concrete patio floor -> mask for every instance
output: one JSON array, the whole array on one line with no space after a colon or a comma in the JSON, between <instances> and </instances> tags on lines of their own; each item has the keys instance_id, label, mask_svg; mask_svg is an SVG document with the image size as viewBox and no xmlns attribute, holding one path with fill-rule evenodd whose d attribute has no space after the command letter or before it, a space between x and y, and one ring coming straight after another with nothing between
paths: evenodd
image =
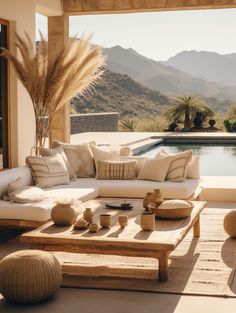
<instances>
[{"instance_id":1,"label":"concrete patio floor","mask_svg":"<svg viewBox=\"0 0 236 313\"><path fill-rule=\"evenodd\" d=\"M40 304L30 305L16 305L8 303L0 297L0 312L3 313L32 313L43 313L47 312L66 313L123 313L180 313L235 313L236 299L228 299L212 297L186 296L138 292L113 291L97 290L76 289L68 288L61 288L54 299Z\"/></svg>"}]
</instances>

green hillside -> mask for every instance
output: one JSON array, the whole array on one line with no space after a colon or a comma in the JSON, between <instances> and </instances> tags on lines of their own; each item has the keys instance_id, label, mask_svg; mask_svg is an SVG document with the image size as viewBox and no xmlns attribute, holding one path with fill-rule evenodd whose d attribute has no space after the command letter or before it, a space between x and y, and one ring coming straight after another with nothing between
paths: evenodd
<instances>
[{"instance_id":1,"label":"green hillside","mask_svg":"<svg viewBox=\"0 0 236 313\"><path fill-rule=\"evenodd\" d=\"M108 112L115 111L120 113L120 118L134 117L139 116L139 118L146 117L160 116L166 109L170 103L170 99L158 92L148 88L135 81L126 75L112 72L107 70L105 73L103 78L95 88L94 92L88 97L74 98L72 102L72 108L74 112L83 113Z\"/></svg>"}]
</instances>

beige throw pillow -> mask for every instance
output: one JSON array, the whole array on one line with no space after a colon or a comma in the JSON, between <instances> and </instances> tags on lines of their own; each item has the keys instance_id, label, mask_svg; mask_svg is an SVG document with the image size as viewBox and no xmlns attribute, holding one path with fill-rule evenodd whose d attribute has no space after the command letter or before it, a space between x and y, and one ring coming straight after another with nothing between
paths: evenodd
<instances>
[{"instance_id":1,"label":"beige throw pillow","mask_svg":"<svg viewBox=\"0 0 236 313\"><path fill-rule=\"evenodd\" d=\"M112 180L130 180L135 178L136 177L135 173L136 165L136 161L102 161L98 160L98 168L96 177L97 179Z\"/></svg>"},{"instance_id":2,"label":"beige throw pillow","mask_svg":"<svg viewBox=\"0 0 236 313\"><path fill-rule=\"evenodd\" d=\"M141 169L137 178L137 179L144 180L149 180L161 182L164 182L166 178L167 174L171 161L171 157L162 157L164 158L156 159L146 159L144 165Z\"/></svg>"},{"instance_id":3,"label":"beige throw pillow","mask_svg":"<svg viewBox=\"0 0 236 313\"><path fill-rule=\"evenodd\" d=\"M69 162L67 157L62 146L59 146L52 149L47 148L43 147L37 147L38 151L39 149L39 154L42 156L49 156L59 154L63 159L65 163L69 174L70 180L74 181L77 177L72 167Z\"/></svg>"},{"instance_id":4,"label":"beige throw pillow","mask_svg":"<svg viewBox=\"0 0 236 313\"><path fill-rule=\"evenodd\" d=\"M14 181L9 183L8 185L8 189L7 193L9 196L9 192L10 193L24 186L25 186L23 179L20 177L19 177Z\"/></svg>"},{"instance_id":5,"label":"beige throw pillow","mask_svg":"<svg viewBox=\"0 0 236 313\"><path fill-rule=\"evenodd\" d=\"M170 166L167 173L166 179L167 181L178 182L183 182L186 180L187 176L188 163L191 161L192 157L192 150L188 150L171 155L166 152L167 151L162 150L157 154L155 158L158 159L168 156L172 157L171 158L171 161Z\"/></svg>"},{"instance_id":6,"label":"beige throw pillow","mask_svg":"<svg viewBox=\"0 0 236 313\"><path fill-rule=\"evenodd\" d=\"M12 191L8 196L9 196L9 200L14 202L21 203L29 203L38 202L44 200L44 191L40 188L33 186L23 186L25 187L21 187L16 190Z\"/></svg>"},{"instance_id":7,"label":"beige throw pillow","mask_svg":"<svg viewBox=\"0 0 236 313\"><path fill-rule=\"evenodd\" d=\"M95 175L95 171L93 157L92 152L90 146L90 144L86 143L75 145L62 143L58 141L53 141L53 148L57 147L61 145L62 146L70 164L73 170L77 177L85 178L88 177L94 177Z\"/></svg>"},{"instance_id":8,"label":"beige throw pillow","mask_svg":"<svg viewBox=\"0 0 236 313\"><path fill-rule=\"evenodd\" d=\"M191 161L189 162L187 172L187 177L191 179L200 179L200 163L199 165L200 157L198 156L193 156Z\"/></svg>"},{"instance_id":9,"label":"beige throw pillow","mask_svg":"<svg viewBox=\"0 0 236 313\"><path fill-rule=\"evenodd\" d=\"M67 169L65 163L60 155L56 154L57 155L48 156L44 157L32 156L27 157L26 161L32 171L32 175L35 179L36 183L38 187L45 188L52 187L58 185L69 184L69 177Z\"/></svg>"},{"instance_id":10,"label":"beige throw pillow","mask_svg":"<svg viewBox=\"0 0 236 313\"><path fill-rule=\"evenodd\" d=\"M120 160L125 161L136 161L136 178L139 175L140 171L143 167L145 163L148 158L144 156L120 156Z\"/></svg>"},{"instance_id":11,"label":"beige throw pillow","mask_svg":"<svg viewBox=\"0 0 236 313\"><path fill-rule=\"evenodd\" d=\"M119 150L111 150L111 151L104 149L93 146L91 146L91 148L95 164L96 172L98 172L98 161L119 161L120 156L119 154Z\"/></svg>"}]
</instances>

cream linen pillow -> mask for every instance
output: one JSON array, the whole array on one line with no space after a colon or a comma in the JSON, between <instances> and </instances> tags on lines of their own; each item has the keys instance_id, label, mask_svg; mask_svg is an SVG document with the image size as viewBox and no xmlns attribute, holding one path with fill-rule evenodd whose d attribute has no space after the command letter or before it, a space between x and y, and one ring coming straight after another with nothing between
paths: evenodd
<instances>
[{"instance_id":1,"label":"cream linen pillow","mask_svg":"<svg viewBox=\"0 0 236 313\"><path fill-rule=\"evenodd\" d=\"M200 179L200 157L198 156L193 156L191 161L189 162L187 172L187 177L191 179Z\"/></svg>"},{"instance_id":2,"label":"cream linen pillow","mask_svg":"<svg viewBox=\"0 0 236 313\"><path fill-rule=\"evenodd\" d=\"M65 163L69 174L70 180L74 181L77 177L72 167L69 162L67 157L62 146L59 146L52 149L47 148L43 147L37 147L38 151L39 149L39 154L42 156L49 156L59 154L63 159Z\"/></svg>"},{"instance_id":3,"label":"cream linen pillow","mask_svg":"<svg viewBox=\"0 0 236 313\"><path fill-rule=\"evenodd\" d=\"M53 141L53 145L52 143L53 148L60 146L62 146L70 164L73 170L77 177L85 178L88 177L94 177L95 175L95 171L93 157L92 152L90 146L90 144L86 143L75 145L70 144L62 143L58 141Z\"/></svg>"},{"instance_id":4,"label":"cream linen pillow","mask_svg":"<svg viewBox=\"0 0 236 313\"><path fill-rule=\"evenodd\" d=\"M114 180L130 180L135 179L136 175L135 174L136 165L136 161L104 161L98 160L98 168L96 177L97 179Z\"/></svg>"},{"instance_id":5,"label":"cream linen pillow","mask_svg":"<svg viewBox=\"0 0 236 313\"><path fill-rule=\"evenodd\" d=\"M162 150L155 156L156 160L164 157L169 156L171 157L171 161L167 174L166 179L167 181L178 182L183 182L186 180L187 176L188 163L191 161L192 157L192 150L185 150L187 151L177 153L173 155L168 154L166 151Z\"/></svg>"},{"instance_id":6,"label":"cream linen pillow","mask_svg":"<svg viewBox=\"0 0 236 313\"><path fill-rule=\"evenodd\" d=\"M32 171L32 175L35 179L37 187L45 188L52 187L58 185L69 184L69 177L67 169L65 164L61 156L57 154L55 155L43 157L34 156L30 156L26 158L26 163L28 164Z\"/></svg>"},{"instance_id":7,"label":"cream linen pillow","mask_svg":"<svg viewBox=\"0 0 236 313\"><path fill-rule=\"evenodd\" d=\"M24 182L21 177L19 177L14 181L9 183L8 185L8 189L7 193L9 196L9 192L10 193L24 186L25 186Z\"/></svg>"},{"instance_id":8,"label":"cream linen pillow","mask_svg":"<svg viewBox=\"0 0 236 313\"><path fill-rule=\"evenodd\" d=\"M120 155L118 150L112 150L110 151L106 149L102 149L94 146L91 146L91 148L95 164L96 172L98 171L98 161L119 161Z\"/></svg>"},{"instance_id":9,"label":"cream linen pillow","mask_svg":"<svg viewBox=\"0 0 236 313\"><path fill-rule=\"evenodd\" d=\"M142 180L149 180L161 182L164 182L166 178L167 174L172 158L168 156L158 159L146 159L144 165L141 169L137 178L137 179Z\"/></svg>"},{"instance_id":10,"label":"cream linen pillow","mask_svg":"<svg viewBox=\"0 0 236 313\"><path fill-rule=\"evenodd\" d=\"M8 196L10 201L20 203L29 203L38 202L44 200L44 191L40 188L33 186L23 186L25 187L21 187L16 190L12 191Z\"/></svg>"}]
</instances>

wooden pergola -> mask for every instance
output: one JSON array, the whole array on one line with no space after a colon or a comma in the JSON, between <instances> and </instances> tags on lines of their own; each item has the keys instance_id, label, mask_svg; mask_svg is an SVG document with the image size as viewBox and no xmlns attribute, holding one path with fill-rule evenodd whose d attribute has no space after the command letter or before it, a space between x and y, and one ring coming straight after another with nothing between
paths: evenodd
<instances>
[{"instance_id":1,"label":"wooden pergola","mask_svg":"<svg viewBox=\"0 0 236 313\"><path fill-rule=\"evenodd\" d=\"M48 17L48 31L49 49L51 57L61 49L64 45L69 36L69 15L103 14L133 13L150 12L166 11L189 10L212 9L232 8L236 8L236 0L62 0L62 8L63 14L60 16ZM68 143L70 139L70 115L69 106L65 106L65 108L56 114L51 130L51 138L57 139Z\"/></svg>"}]
</instances>

